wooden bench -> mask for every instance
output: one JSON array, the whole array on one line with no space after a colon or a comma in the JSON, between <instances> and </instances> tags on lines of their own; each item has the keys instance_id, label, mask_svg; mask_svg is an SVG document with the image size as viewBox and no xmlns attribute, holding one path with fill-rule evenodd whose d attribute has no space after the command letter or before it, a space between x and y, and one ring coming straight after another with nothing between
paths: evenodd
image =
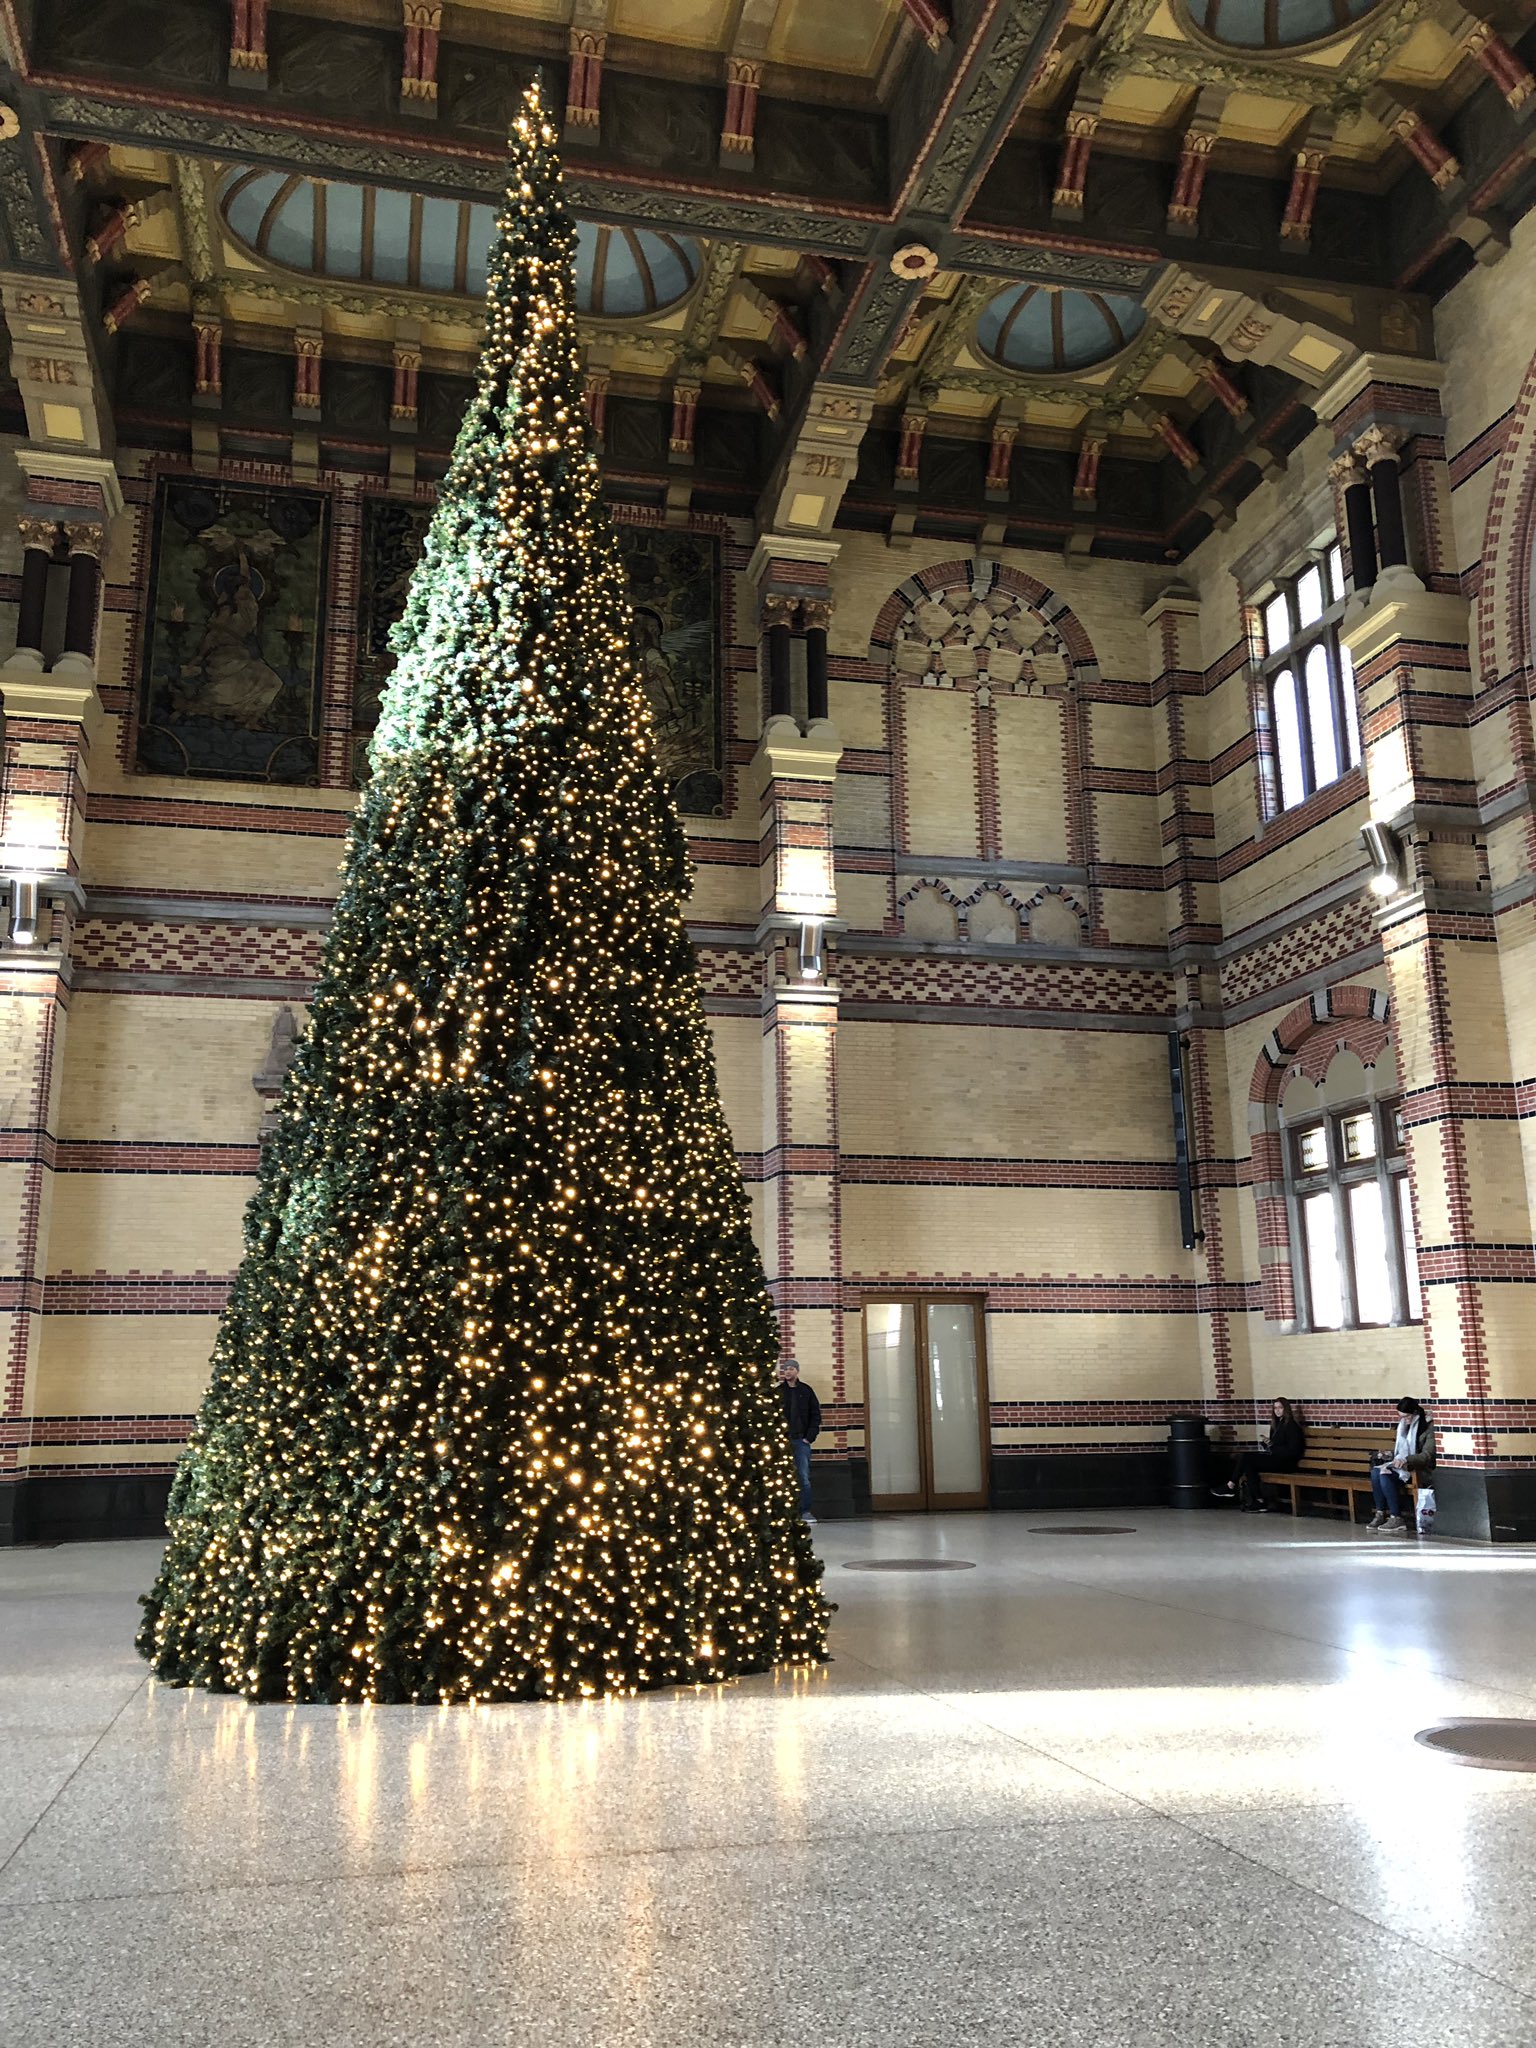
<instances>
[{"instance_id":1,"label":"wooden bench","mask_svg":"<svg viewBox=\"0 0 1536 2048\"><path fill-rule=\"evenodd\" d=\"M1289 1490L1291 1514L1298 1515L1302 1494L1324 1496L1327 1507L1341 1509L1352 1522L1356 1521L1355 1502L1362 1497L1369 1506L1373 1500L1370 1473L1373 1453L1391 1453L1394 1430L1355 1427L1307 1428L1307 1452L1300 1466L1289 1472L1268 1471L1259 1475L1262 1486ZM1407 1497L1404 1506L1405 1519L1412 1520L1416 1511L1418 1484L1411 1474L1404 1483Z\"/></svg>"}]
</instances>

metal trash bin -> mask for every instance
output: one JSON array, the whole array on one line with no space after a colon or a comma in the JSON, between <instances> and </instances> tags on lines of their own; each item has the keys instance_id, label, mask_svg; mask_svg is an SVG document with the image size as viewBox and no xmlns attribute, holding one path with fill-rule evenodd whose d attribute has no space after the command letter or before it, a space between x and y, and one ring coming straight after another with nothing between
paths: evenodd
<instances>
[{"instance_id":1,"label":"metal trash bin","mask_svg":"<svg viewBox=\"0 0 1536 2048\"><path fill-rule=\"evenodd\" d=\"M1209 1451L1205 1420L1201 1417L1175 1416L1169 1420L1170 1502L1174 1508L1205 1508L1210 1504Z\"/></svg>"}]
</instances>

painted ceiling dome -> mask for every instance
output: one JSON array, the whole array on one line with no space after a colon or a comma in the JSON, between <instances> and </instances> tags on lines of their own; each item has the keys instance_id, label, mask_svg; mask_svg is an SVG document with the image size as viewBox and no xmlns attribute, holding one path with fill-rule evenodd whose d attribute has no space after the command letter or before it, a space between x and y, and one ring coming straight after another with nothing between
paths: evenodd
<instances>
[{"instance_id":1,"label":"painted ceiling dome","mask_svg":"<svg viewBox=\"0 0 1536 2048\"><path fill-rule=\"evenodd\" d=\"M1141 331L1147 315L1134 296L1021 283L1001 292L985 306L978 321L977 340L984 353L1003 366L1033 374L1076 371L1095 365L1119 353Z\"/></svg>"},{"instance_id":2,"label":"painted ceiling dome","mask_svg":"<svg viewBox=\"0 0 1536 2048\"><path fill-rule=\"evenodd\" d=\"M496 208L389 189L314 180L265 169L236 168L224 173L218 193L226 225L253 253L285 268L337 279L475 296L485 292L487 253L495 235ZM700 248L691 238L649 229L612 228L583 221L577 224L576 268L578 309L601 318L636 318L662 311L687 296L701 268Z\"/></svg>"},{"instance_id":3,"label":"painted ceiling dome","mask_svg":"<svg viewBox=\"0 0 1536 2048\"><path fill-rule=\"evenodd\" d=\"M1282 49L1324 40L1343 33L1374 10L1381 0L1186 0L1192 21L1209 37L1225 45L1247 49Z\"/></svg>"}]
</instances>

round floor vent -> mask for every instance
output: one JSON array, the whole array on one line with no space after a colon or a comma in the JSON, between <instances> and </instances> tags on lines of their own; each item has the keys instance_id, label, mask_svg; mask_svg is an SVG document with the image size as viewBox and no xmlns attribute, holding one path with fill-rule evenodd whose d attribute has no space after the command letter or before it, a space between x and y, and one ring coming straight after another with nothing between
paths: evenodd
<instances>
[{"instance_id":1,"label":"round floor vent","mask_svg":"<svg viewBox=\"0 0 1536 2048\"><path fill-rule=\"evenodd\" d=\"M1111 1536L1137 1533L1132 1527L1120 1525L1061 1525L1035 1527L1026 1532L1032 1535L1053 1537L1062 1536L1072 1537Z\"/></svg>"},{"instance_id":2,"label":"round floor vent","mask_svg":"<svg viewBox=\"0 0 1536 2048\"><path fill-rule=\"evenodd\" d=\"M976 1568L973 1561L912 1557L845 1561L844 1568L851 1571L876 1572L928 1572L961 1571Z\"/></svg>"},{"instance_id":3,"label":"round floor vent","mask_svg":"<svg viewBox=\"0 0 1536 2048\"><path fill-rule=\"evenodd\" d=\"M1536 1773L1536 1720L1509 1718L1468 1718L1447 1720L1417 1733L1415 1741L1456 1763L1479 1768Z\"/></svg>"}]
</instances>

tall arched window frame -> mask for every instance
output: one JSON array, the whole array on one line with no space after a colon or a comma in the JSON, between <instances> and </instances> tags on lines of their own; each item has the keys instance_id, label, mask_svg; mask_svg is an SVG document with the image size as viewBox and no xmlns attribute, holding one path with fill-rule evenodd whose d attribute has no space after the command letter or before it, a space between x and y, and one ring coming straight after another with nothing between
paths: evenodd
<instances>
[{"instance_id":1,"label":"tall arched window frame","mask_svg":"<svg viewBox=\"0 0 1536 2048\"><path fill-rule=\"evenodd\" d=\"M1313 1331L1381 1327L1421 1322L1423 1309L1400 1104L1394 1099L1365 1099L1338 1106L1322 1104L1282 1118L1287 1202L1294 1255L1294 1284L1298 1326Z\"/></svg>"},{"instance_id":2,"label":"tall arched window frame","mask_svg":"<svg viewBox=\"0 0 1536 2048\"><path fill-rule=\"evenodd\" d=\"M1274 810L1290 810L1359 762L1361 749L1356 691L1350 658L1337 632L1347 596L1342 550L1332 538L1312 552L1291 574L1277 580L1255 606L1261 668L1267 700L1274 759Z\"/></svg>"}]
</instances>

